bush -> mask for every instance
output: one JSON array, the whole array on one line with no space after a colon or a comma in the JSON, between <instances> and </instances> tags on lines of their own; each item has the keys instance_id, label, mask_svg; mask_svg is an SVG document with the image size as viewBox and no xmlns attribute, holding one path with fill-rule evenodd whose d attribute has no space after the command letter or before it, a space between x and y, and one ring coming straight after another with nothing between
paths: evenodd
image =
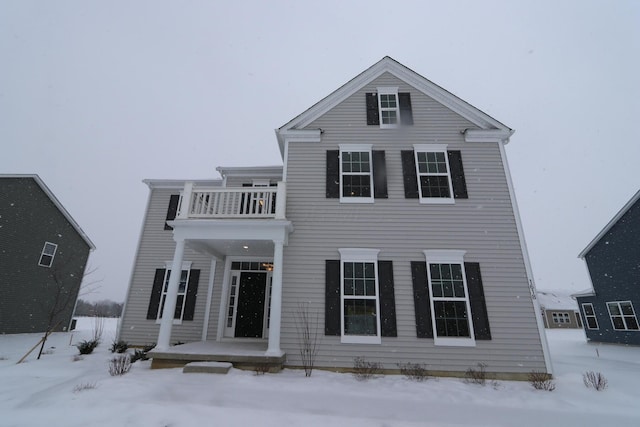
<instances>
[{"instance_id":1,"label":"bush","mask_svg":"<svg viewBox=\"0 0 640 427\"><path fill-rule=\"evenodd\" d=\"M598 372L588 371L583 374L583 382L587 388L593 388L598 391L601 391L607 388L608 382L602 373Z\"/></svg>"},{"instance_id":2,"label":"bush","mask_svg":"<svg viewBox=\"0 0 640 427\"><path fill-rule=\"evenodd\" d=\"M377 376L382 373L382 364L378 362L372 362L368 361L363 357L355 357L354 360L353 374L356 379L360 381L368 380Z\"/></svg>"},{"instance_id":3,"label":"bush","mask_svg":"<svg viewBox=\"0 0 640 427\"><path fill-rule=\"evenodd\" d=\"M555 390L555 385L552 379L551 374L534 370L529 373L528 381L536 390L540 390L551 391Z\"/></svg>"},{"instance_id":4,"label":"bush","mask_svg":"<svg viewBox=\"0 0 640 427\"><path fill-rule=\"evenodd\" d=\"M135 363L138 359L139 360L145 361L149 359L147 353L154 348L155 348L155 344L152 344L144 346L142 350L138 349L135 350L133 355L131 355L131 363Z\"/></svg>"},{"instance_id":5,"label":"bush","mask_svg":"<svg viewBox=\"0 0 640 427\"><path fill-rule=\"evenodd\" d=\"M465 372L465 382L467 383L476 384L484 386L486 383L487 378L486 369L487 365L484 363L478 363L477 365L478 369L470 368Z\"/></svg>"},{"instance_id":6,"label":"bush","mask_svg":"<svg viewBox=\"0 0 640 427\"><path fill-rule=\"evenodd\" d=\"M126 341L122 340L114 340L112 344L110 349L111 353L125 353L128 348L128 344Z\"/></svg>"},{"instance_id":7,"label":"bush","mask_svg":"<svg viewBox=\"0 0 640 427\"><path fill-rule=\"evenodd\" d=\"M98 346L99 342L98 340L93 339L89 340L85 340L75 345L78 349L80 354L91 354L96 347Z\"/></svg>"},{"instance_id":8,"label":"bush","mask_svg":"<svg viewBox=\"0 0 640 427\"><path fill-rule=\"evenodd\" d=\"M95 383L84 383L76 385L73 390L74 393L78 393L81 391L93 389L95 389L97 385L97 383L93 382Z\"/></svg>"},{"instance_id":9,"label":"bush","mask_svg":"<svg viewBox=\"0 0 640 427\"><path fill-rule=\"evenodd\" d=\"M131 360L129 354L124 355L116 357L110 360L109 367L109 372L111 376L118 376L126 374L130 370L131 366Z\"/></svg>"},{"instance_id":10,"label":"bush","mask_svg":"<svg viewBox=\"0 0 640 427\"><path fill-rule=\"evenodd\" d=\"M404 364L398 364L401 374L405 376L408 380L419 381L426 381L430 376L429 372L426 368L426 365L417 363L408 363Z\"/></svg>"}]
</instances>

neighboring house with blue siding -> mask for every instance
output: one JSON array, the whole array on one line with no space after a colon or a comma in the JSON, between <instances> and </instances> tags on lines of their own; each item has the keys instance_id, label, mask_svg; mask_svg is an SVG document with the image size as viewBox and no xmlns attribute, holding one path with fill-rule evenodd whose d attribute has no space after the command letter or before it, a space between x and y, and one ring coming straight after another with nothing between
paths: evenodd
<instances>
[{"instance_id":1,"label":"neighboring house with blue siding","mask_svg":"<svg viewBox=\"0 0 640 427\"><path fill-rule=\"evenodd\" d=\"M439 375L460 375L481 362L500 377L525 379L531 370L552 371L527 252L504 148L513 130L387 56L275 131L283 166L218 168L221 178L206 181L146 180L150 194L118 338L138 346L157 342L152 367L175 366L190 360L230 361L238 365L252 361L291 367L303 366L300 341L301 311L318 321L319 343L315 367L336 370L352 369L355 356L381 363L386 371L397 371L401 363L422 363Z\"/></svg>"},{"instance_id":2,"label":"neighboring house with blue siding","mask_svg":"<svg viewBox=\"0 0 640 427\"><path fill-rule=\"evenodd\" d=\"M69 328L90 251L96 247L38 175L12 175L0 174L0 334L42 332L56 325L55 331L65 331Z\"/></svg>"},{"instance_id":3,"label":"neighboring house with blue siding","mask_svg":"<svg viewBox=\"0 0 640 427\"><path fill-rule=\"evenodd\" d=\"M578 256L586 261L593 288L574 295L578 302L587 338L591 341L613 343L640 345L640 329L638 321L638 310L640 310L640 191L638 191L600 232Z\"/></svg>"}]
</instances>

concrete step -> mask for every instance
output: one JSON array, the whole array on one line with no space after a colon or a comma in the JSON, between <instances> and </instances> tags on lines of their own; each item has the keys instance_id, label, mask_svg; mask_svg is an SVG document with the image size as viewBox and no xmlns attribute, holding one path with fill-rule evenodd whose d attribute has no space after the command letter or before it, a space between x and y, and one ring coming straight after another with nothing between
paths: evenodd
<instances>
[{"instance_id":1,"label":"concrete step","mask_svg":"<svg viewBox=\"0 0 640 427\"><path fill-rule=\"evenodd\" d=\"M183 369L183 373L206 373L225 374L229 371L232 366L232 364L228 362L192 362L185 365Z\"/></svg>"}]
</instances>

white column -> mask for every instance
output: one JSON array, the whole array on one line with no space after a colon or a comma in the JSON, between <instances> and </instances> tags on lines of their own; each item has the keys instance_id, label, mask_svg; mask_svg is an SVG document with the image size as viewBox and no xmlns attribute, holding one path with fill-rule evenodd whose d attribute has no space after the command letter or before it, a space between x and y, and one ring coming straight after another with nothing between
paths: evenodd
<instances>
[{"instance_id":1,"label":"white column","mask_svg":"<svg viewBox=\"0 0 640 427\"><path fill-rule=\"evenodd\" d=\"M270 310L270 317L267 355L274 356L281 356L280 343L281 317L282 311L282 279L283 257L283 241L274 240L274 257L272 277L271 303Z\"/></svg>"},{"instance_id":2,"label":"white column","mask_svg":"<svg viewBox=\"0 0 640 427\"><path fill-rule=\"evenodd\" d=\"M183 257L184 253L185 242L181 239L176 241L176 246L173 259L167 292L165 300L156 348L158 350L165 350L169 348L177 297L182 268Z\"/></svg>"}]
</instances>

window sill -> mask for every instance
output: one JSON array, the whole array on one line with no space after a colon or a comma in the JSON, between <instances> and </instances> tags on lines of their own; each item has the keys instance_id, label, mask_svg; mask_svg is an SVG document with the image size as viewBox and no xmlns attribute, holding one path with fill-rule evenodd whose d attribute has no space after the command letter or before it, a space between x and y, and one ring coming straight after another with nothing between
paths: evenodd
<instances>
[{"instance_id":1,"label":"window sill","mask_svg":"<svg viewBox=\"0 0 640 427\"><path fill-rule=\"evenodd\" d=\"M372 198L363 198L359 197L345 198L341 197L340 199L340 203L351 204L365 204L370 203L370 204L374 203L374 199Z\"/></svg>"},{"instance_id":2,"label":"window sill","mask_svg":"<svg viewBox=\"0 0 640 427\"><path fill-rule=\"evenodd\" d=\"M442 338L434 337L434 345L439 346L465 347L476 347L475 339L471 338Z\"/></svg>"},{"instance_id":3,"label":"window sill","mask_svg":"<svg viewBox=\"0 0 640 427\"><path fill-rule=\"evenodd\" d=\"M455 204L455 200L452 198L420 198L420 204Z\"/></svg>"},{"instance_id":4,"label":"window sill","mask_svg":"<svg viewBox=\"0 0 640 427\"><path fill-rule=\"evenodd\" d=\"M341 338L341 343L350 344L381 344L381 336L347 336L343 335Z\"/></svg>"}]
</instances>

